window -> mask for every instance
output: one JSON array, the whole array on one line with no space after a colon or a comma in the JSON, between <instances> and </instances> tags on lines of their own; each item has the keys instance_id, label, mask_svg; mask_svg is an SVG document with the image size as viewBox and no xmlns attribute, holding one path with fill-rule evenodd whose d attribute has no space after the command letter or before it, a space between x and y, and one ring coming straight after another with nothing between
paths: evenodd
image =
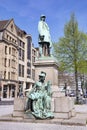
<instances>
[{"instance_id":1,"label":"window","mask_svg":"<svg viewBox=\"0 0 87 130\"><path fill-rule=\"evenodd\" d=\"M8 65L10 68L10 58L9 61Z\"/></svg>"},{"instance_id":2,"label":"window","mask_svg":"<svg viewBox=\"0 0 87 130\"><path fill-rule=\"evenodd\" d=\"M11 47L9 47L9 54L11 54Z\"/></svg>"},{"instance_id":3,"label":"window","mask_svg":"<svg viewBox=\"0 0 87 130\"><path fill-rule=\"evenodd\" d=\"M28 40L27 43L27 59L31 60L31 38L30 37L26 40Z\"/></svg>"},{"instance_id":4,"label":"window","mask_svg":"<svg viewBox=\"0 0 87 130\"><path fill-rule=\"evenodd\" d=\"M19 49L19 59L23 61L24 61L24 50L20 48Z\"/></svg>"},{"instance_id":5,"label":"window","mask_svg":"<svg viewBox=\"0 0 87 130\"><path fill-rule=\"evenodd\" d=\"M30 78L31 74L31 70L29 69L27 69L27 78Z\"/></svg>"},{"instance_id":6,"label":"window","mask_svg":"<svg viewBox=\"0 0 87 130\"><path fill-rule=\"evenodd\" d=\"M24 65L19 64L19 75L20 77L24 77Z\"/></svg>"},{"instance_id":7,"label":"window","mask_svg":"<svg viewBox=\"0 0 87 130\"><path fill-rule=\"evenodd\" d=\"M6 79L6 71L4 71L4 79Z\"/></svg>"},{"instance_id":8,"label":"window","mask_svg":"<svg viewBox=\"0 0 87 130\"><path fill-rule=\"evenodd\" d=\"M12 40L11 36L10 38L10 42Z\"/></svg>"},{"instance_id":9,"label":"window","mask_svg":"<svg viewBox=\"0 0 87 130\"><path fill-rule=\"evenodd\" d=\"M32 79L35 80L35 70L32 70Z\"/></svg>"},{"instance_id":10,"label":"window","mask_svg":"<svg viewBox=\"0 0 87 130\"><path fill-rule=\"evenodd\" d=\"M25 43L23 41L23 48L25 48Z\"/></svg>"},{"instance_id":11,"label":"window","mask_svg":"<svg viewBox=\"0 0 87 130\"><path fill-rule=\"evenodd\" d=\"M26 83L26 89L29 89L30 87L30 83Z\"/></svg>"},{"instance_id":12,"label":"window","mask_svg":"<svg viewBox=\"0 0 87 130\"><path fill-rule=\"evenodd\" d=\"M16 68L15 65L15 60L13 58L11 64L12 62L12 68Z\"/></svg>"},{"instance_id":13,"label":"window","mask_svg":"<svg viewBox=\"0 0 87 130\"><path fill-rule=\"evenodd\" d=\"M15 42L16 44L16 39Z\"/></svg>"},{"instance_id":14,"label":"window","mask_svg":"<svg viewBox=\"0 0 87 130\"><path fill-rule=\"evenodd\" d=\"M29 62L27 62L27 67L31 67L31 63Z\"/></svg>"},{"instance_id":15,"label":"window","mask_svg":"<svg viewBox=\"0 0 87 130\"><path fill-rule=\"evenodd\" d=\"M24 50L22 50L22 59L24 62Z\"/></svg>"},{"instance_id":16,"label":"window","mask_svg":"<svg viewBox=\"0 0 87 130\"><path fill-rule=\"evenodd\" d=\"M21 48L19 48L19 57L21 57Z\"/></svg>"},{"instance_id":17,"label":"window","mask_svg":"<svg viewBox=\"0 0 87 130\"><path fill-rule=\"evenodd\" d=\"M7 58L5 58L4 61L4 65L6 68L7 64Z\"/></svg>"},{"instance_id":18,"label":"window","mask_svg":"<svg viewBox=\"0 0 87 130\"><path fill-rule=\"evenodd\" d=\"M21 41L19 41L19 46L21 46Z\"/></svg>"},{"instance_id":19,"label":"window","mask_svg":"<svg viewBox=\"0 0 87 130\"><path fill-rule=\"evenodd\" d=\"M9 35L7 33L7 40L9 40Z\"/></svg>"},{"instance_id":20,"label":"window","mask_svg":"<svg viewBox=\"0 0 87 130\"><path fill-rule=\"evenodd\" d=\"M21 76L21 64L19 64L19 76Z\"/></svg>"},{"instance_id":21,"label":"window","mask_svg":"<svg viewBox=\"0 0 87 130\"><path fill-rule=\"evenodd\" d=\"M22 65L22 77L24 77L24 65Z\"/></svg>"},{"instance_id":22,"label":"window","mask_svg":"<svg viewBox=\"0 0 87 130\"><path fill-rule=\"evenodd\" d=\"M12 55L15 56L15 53L16 51L13 47L12 49Z\"/></svg>"},{"instance_id":23,"label":"window","mask_svg":"<svg viewBox=\"0 0 87 130\"><path fill-rule=\"evenodd\" d=\"M10 81L10 72L8 72L8 78Z\"/></svg>"},{"instance_id":24,"label":"window","mask_svg":"<svg viewBox=\"0 0 87 130\"><path fill-rule=\"evenodd\" d=\"M11 30L13 33L13 24L11 24Z\"/></svg>"},{"instance_id":25,"label":"window","mask_svg":"<svg viewBox=\"0 0 87 130\"><path fill-rule=\"evenodd\" d=\"M21 47L24 48L25 47L25 43L21 41Z\"/></svg>"},{"instance_id":26,"label":"window","mask_svg":"<svg viewBox=\"0 0 87 130\"><path fill-rule=\"evenodd\" d=\"M22 48L25 48L25 43L20 40L19 42L19 46Z\"/></svg>"},{"instance_id":27,"label":"window","mask_svg":"<svg viewBox=\"0 0 87 130\"><path fill-rule=\"evenodd\" d=\"M5 46L5 54L7 54L7 46Z\"/></svg>"}]
</instances>

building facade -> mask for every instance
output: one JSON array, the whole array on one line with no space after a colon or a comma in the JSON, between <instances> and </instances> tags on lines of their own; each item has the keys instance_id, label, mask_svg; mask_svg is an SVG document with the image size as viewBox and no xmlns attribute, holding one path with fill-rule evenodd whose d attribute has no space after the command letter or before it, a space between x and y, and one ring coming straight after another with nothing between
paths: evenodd
<instances>
[{"instance_id":1,"label":"building facade","mask_svg":"<svg viewBox=\"0 0 87 130\"><path fill-rule=\"evenodd\" d=\"M18 96L21 94L25 95L27 91L29 91L34 83L35 73L35 69L33 65L33 63L35 60L35 56L36 50L33 46L32 43L32 39L31 35L27 35L27 33L15 25L14 20L15 19L9 19L11 20L6 20L0 21L0 97L3 98L13 98Z\"/></svg>"}]
</instances>

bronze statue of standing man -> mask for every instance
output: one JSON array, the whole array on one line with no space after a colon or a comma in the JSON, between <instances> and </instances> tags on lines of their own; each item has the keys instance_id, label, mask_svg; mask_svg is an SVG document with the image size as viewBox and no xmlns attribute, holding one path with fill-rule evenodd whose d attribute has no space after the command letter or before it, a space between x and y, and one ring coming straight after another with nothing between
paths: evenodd
<instances>
[{"instance_id":1,"label":"bronze statue of standing man","mask_svg":"<svg viewBox=\"0 0 87 130\"><path fill-rule=\"evenodd\" d=\"M38 24L39 40L38 38L39 48L39 52L41 57L44 56L50 56L51 55L51 51L52 43L50 33L49 28L46 22L45 23L46 16L45 15L41 15L40 18L40 20Z\"/></svg>"}]
</instances>

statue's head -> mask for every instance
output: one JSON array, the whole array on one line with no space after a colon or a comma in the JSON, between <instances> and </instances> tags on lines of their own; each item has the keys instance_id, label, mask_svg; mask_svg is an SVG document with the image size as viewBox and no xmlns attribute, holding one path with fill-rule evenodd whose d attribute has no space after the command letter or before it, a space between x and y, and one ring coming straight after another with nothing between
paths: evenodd
<instances>
[{"instance_id":1,"label":"statue's head","mask_svg":"<svg viewBox=\"0 0 87 130\"><path fill-rule=\"evenodd\" d=\"M46 77L46 73L42 71L41 72L39 75L39 76Z\"/></svg>"},{"instance_id":2,"label":"statue's head","mask_svg":"<svg viewBox=\"0 0 87 130\"><path fill-rule=\"evenodd\" d=\"M40 17L40 21L41 20L45 21L46 16L45 15L41 15Z\"/></svg>"},{"instance_id":3,"label":"statue's head","mask_svg":"<svg viewBox=\"0 0 87 130\"><path fill-rule=\"evenodd\" d=\"M42 71L41 72L39 75L40 82L41 80L42 82L45 80L46 74L46 73Z\"/></svg>"}]
</instances>

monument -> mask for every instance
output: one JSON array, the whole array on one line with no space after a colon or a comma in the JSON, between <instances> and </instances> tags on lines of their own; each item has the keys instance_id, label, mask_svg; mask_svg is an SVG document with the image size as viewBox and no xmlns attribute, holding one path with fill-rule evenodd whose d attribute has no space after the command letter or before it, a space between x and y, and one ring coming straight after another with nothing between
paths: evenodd
<instances>
[{"instance_id":1,"label":"monument","mask_svg":"<svg viewBox=\"0 0 87 130\"><path fill-rule=\"evenodd\" d=\"M53 118L59 119L57 118L67 119L73 116L75 116L74 103L74 101L69 97L65 97L65 94L63 94L59 91L58 86L58 64L54 57L53 57L51 52L52 44L49 28L46 22L45 21L46 17L45 15L41 15L40 18L40 20L38 24L38 30L39 34L38 38L39 50L39 55L34 64L35 68L35 84L31 91L29 92L27 96L28 98L27 102L27 106L25 104L25 99L15 99L14 104L14 111L13 116L21 116L23 117L25 106L26 106L26 113L28 116L28 118L33 118L31 115L31 114L38 119L38 118L41 119ZM20 107L17 105L21 103ZM39 77L39 82L38 79L38 75ZM52 101L51 99L52 96ZM52 88L52 92L51 90ZM30 111L30 114L29 113Z\"/></svg>"},{"instance_id":2,"label":"monument","mask_svg":"<svg viewBox=\"0 0 87 130\"><path fill-rule=\"evenodd\" d=\"M50 31L48 25L45 21L46 20L46 16L45 15L41 15L40 17L40 21L38 23L38 33L39 33L38 37L39 51L39 56L37 60L36 60L34 64L35 66L35 78L36 82L38 79L38 75L43 69L45 73L46 71L46 78L45 80L46 82L50 80L52 84L51 89L52 87L52 94L53 92L52 96L51 109L54 114L54 118L69 118L75 115L74 106L74 102L71 98L67 97L65 97L65 95L59 91L58 84L58 68L59 66L57 61L53 56L51 51L52 47L52 42L50 34Z\"/></svg>"},{"instance_id":3,"label":"monument","mask_svg":"<svg viewBox=\"0 0 87 130\"><path fill-rule=\"evenodd\" d=\"M36 82L34 86L28 94L27 96L28 98L27 102L27 106L26 107L32 111L32 113L36 118L37 119L42 119L53 118L53 113L51 111L51 100L52 94L51 87L51 83L50 81L46 82L45 81L46 73L42 71L39 75L39 81ZM30 107L28 106L29 104L30 106ZM27 110L26 111L28 114Z\"/></svg>"}]
</instances>

